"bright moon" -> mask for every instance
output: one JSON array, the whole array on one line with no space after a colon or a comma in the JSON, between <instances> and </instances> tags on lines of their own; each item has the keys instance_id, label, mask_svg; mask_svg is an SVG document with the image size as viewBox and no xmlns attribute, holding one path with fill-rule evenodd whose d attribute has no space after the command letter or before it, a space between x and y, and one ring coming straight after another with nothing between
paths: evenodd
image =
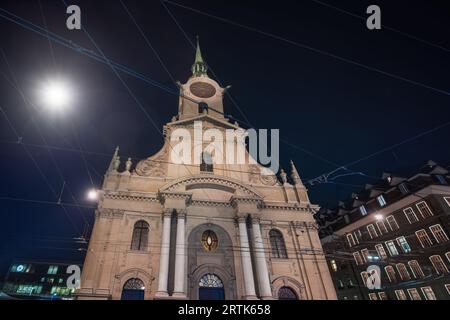
<instances>
[{"instance_id":1,"label":"bright moon","mask_svg":"<svg viewBox=\"0 0 450 320\"><path fill-rule=\"evenodd\" d=\"M72 94L71 90L67 84L63 81L59 80L60 81L52 80L54 81L49 81L43 86L41 90L42 100L43 104L49 107L49 108L57 110L65 108L71 103L72 99Z\"/></svg>"}]
</instances>

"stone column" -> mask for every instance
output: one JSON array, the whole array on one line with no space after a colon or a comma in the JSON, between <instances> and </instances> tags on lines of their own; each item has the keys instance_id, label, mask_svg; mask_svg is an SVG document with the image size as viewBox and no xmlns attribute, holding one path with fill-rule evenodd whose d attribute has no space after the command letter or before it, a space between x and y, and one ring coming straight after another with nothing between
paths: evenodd
<instances>
[{"instance_id":1,"label":"stone column","mask_svg":"<svg viewBox=\"0 0 450 320\"><path fill-rule=\"evenodd\" d=\"M160 263L158 281L158 290L155 295L158 297L167 297L168 295L167 289L168 285L169 258L170 244L170 237L171 221L172 209L165 209L163 217L163 227L161 244L160 259Z\"/></svg>"},{"instance_id":2,"label":"stone column","mask_svg":"<svg viewBox=\"0 0 450 320\"><path fill-rule=\"evenodd\" d=\"M248 236L246 222L246 218L242 217L237 218L239 231L239 235L241 252L241 256L243 272L245 292L245 299L257 299L255 291L254 277L253 273L252 266Z\"/></svg>"},{"instance_id":3,"label":"stone column","mask_svg":"<svg viewBox=\"0 0 450 320\"><path fill-rule=\"evenodd\" d=\"M186 298L185 287L186 276L185 267L186 252L185 229L185 224L186 210L180 209L182 210L177 210L177 228L176 241L175 264L175 269L174 290L173 297Z\"/></svg>"},{"instance_id":4,"label":"stone column","mask_svg":"<svg viewBox=\"0 0 450 320\"><path fill-rule=\"evenodd\" d=\"M254 245L257 276L259 287L259 292L262 299L273 299L270 281L265 254L260 227L260 222L258 218L252 218L252 227L254 239Z\"/></svg>"}]
</instances>

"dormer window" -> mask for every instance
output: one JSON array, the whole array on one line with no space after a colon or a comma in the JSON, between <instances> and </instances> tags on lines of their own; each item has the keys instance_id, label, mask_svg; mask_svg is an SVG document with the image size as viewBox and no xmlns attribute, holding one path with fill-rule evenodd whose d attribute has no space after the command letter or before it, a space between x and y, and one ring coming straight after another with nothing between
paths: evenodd
<instances>
[{"instance_id":1,"label":"dormer window","mask_svg":"<svg viewBox=\"0 0 450 320\"><path fill-rule=\"evenodd\" d=\"M405 195L409 193L409 190L406 184L405 183L401 183L398 187L400 191L403 195Z\"/></svg>"},{"instance_id":2,"label":"dormer window","mask_svg":"<svg viewBox=\"0 0 450 320\"><path fill-rule=\"evenodd\" d=\"M377 198L377 201L380 207L382 207L386 206L387 203L386 202L383 195L379 195Z\"/></svg>"},{"instance_id":3,"label":"dormer window","mask_svg":"<svg viewBox=\"0 0 450 320\"><path fill-rule=\"evenodd\" d=\"M361 205L359 208L361 215L363 216L367 215L367 211L364 205Z\"/></svg>"}]
</instances>

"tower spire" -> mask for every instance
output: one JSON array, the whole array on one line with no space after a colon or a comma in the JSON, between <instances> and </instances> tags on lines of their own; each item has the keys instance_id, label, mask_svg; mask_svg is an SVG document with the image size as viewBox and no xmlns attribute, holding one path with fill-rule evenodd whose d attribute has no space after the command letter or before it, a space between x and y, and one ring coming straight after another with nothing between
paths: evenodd
<instances>
[{"instance_id":1,"label":"tower spire","mask_svg":"<svg viewBox=\"0 0 450 320\"><path fill-rule=\"evenodd\" d=\"M301 185L303 184L296 168L292 160L290 160L291 168L291 177L294 183L294 185Z\"/></svg>"},{"instance_id":2,"label":"tower spire","mask_svg":"<svg viewBox=\"0 0 450 320\"><path fill-rule=\"evenodd\" d=\"M116 146L116 148L113 156L110 163L108 170L109 171L117 170L118 164L118 160L120 165L119 150L119 146Z\"/></svg>"},{"instance_id":3,"label":"tower spire","mask_svg":"<svg viewBox=\"0 0 450 320\"><path fill-rule=\"evenodd\" d=\"M193 76L207 76L207 72L208 68L202 57L201 51L199 43L199 38L197 34L197 42L195 59L194 63L191 68Z\"/></svg>"}]
</instances>

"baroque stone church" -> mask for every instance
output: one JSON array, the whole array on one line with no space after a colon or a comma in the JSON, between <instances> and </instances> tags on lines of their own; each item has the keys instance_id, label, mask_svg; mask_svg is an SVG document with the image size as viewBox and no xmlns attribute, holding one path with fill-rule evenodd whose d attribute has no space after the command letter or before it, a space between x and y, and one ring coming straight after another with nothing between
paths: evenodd
<instances>
[{"instance_id":1,"label":"baroque stone church","mask_svg":"<svg viewBox=\"0 0 450 320\"><path fill-rule=\"evenodd\" d=\"M176 164L170 161L170 152L173 147L170 135L177 128L193 129L194 121L201 121L203 129L214 128L219 130L238 129L239 125L224 117L223 97L226 90L209 76L198 45L191 76L185 84L179 83L180 95L177 115L163 127L164 145L160 151L134 166L130 158L120 158L117 148L105 177L81 278L81 286L76 293L78 299L326 299L336 299L336 295L319 239L317 226L312 216L319 208L311 204L305 187L293 162L291 162L290 177L281 169L279 176L261 174L262 166L258 164L209 164L192 165Z\"/></svg>"}]
</instances>

